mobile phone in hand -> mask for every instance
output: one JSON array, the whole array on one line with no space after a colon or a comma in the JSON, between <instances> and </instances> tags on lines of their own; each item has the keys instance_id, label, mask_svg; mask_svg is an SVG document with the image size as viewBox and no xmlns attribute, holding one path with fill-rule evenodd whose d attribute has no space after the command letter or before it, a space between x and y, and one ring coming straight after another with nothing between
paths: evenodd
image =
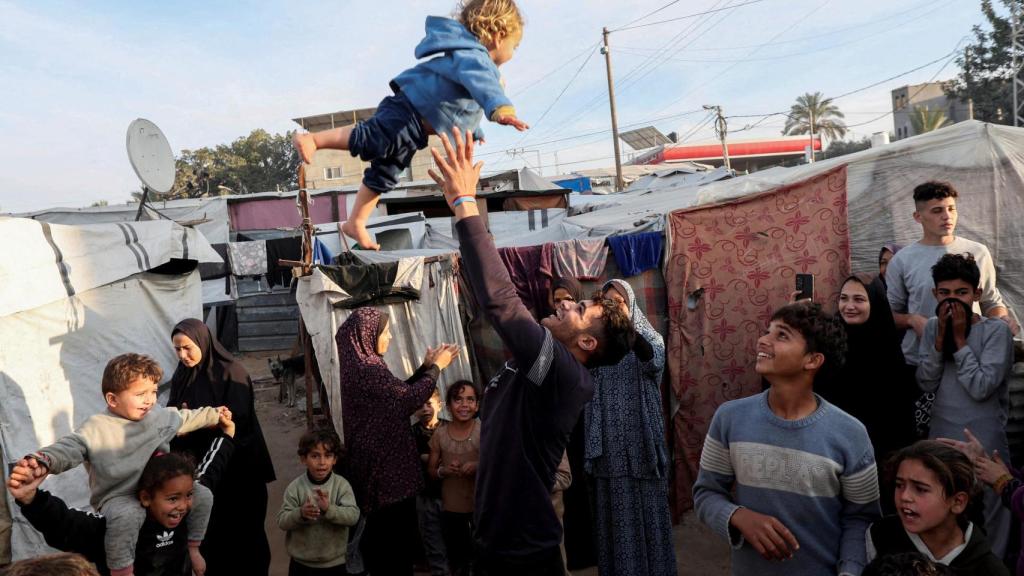
<instances>
[{"instance_id":1,"label":"mobile phone in hand","mask_svg":"<svg viewBox=\"0 0 1024 576\"><path fill-rule=\"evenodd\" d=\"M814 278L813 274L796 274L795 284L795 288L799 293L797 300L808 300L813 299L814 283Z\"/></svg>"}]
</instances>

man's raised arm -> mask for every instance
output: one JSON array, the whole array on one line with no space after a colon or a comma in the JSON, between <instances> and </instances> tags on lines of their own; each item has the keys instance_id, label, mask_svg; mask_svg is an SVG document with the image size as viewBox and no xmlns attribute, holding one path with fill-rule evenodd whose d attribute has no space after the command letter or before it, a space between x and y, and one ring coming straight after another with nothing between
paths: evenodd
<instances>
[{"instance_id":1,"label":"man's raised arm","mask_svg":"<svg viewBox=\"0 0 1024 576\"><path fill-rule=\"evenodd\" d=\"M534 361L546 337L545 331L531 315L520 299L478 211L476 197L482 162L473 163L473 140L470 134L464 135L456 131L452 142L445 133L441 135L445 156L436 148L430 149L438 169L429 171L430 176L440 185L455 216L463 267L466 271L478 303L486 316L518 361L527 366Z\"/></svg>"}]
</instances>

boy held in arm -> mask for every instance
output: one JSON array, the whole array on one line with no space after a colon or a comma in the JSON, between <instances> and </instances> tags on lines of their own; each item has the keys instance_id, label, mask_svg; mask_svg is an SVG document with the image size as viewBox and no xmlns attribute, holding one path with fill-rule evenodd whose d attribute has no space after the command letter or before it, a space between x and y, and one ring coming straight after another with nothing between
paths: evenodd
<instances>
[{"instance_id":1,"label":"boy held in arm","mask_svg":"<svg viewBox=\"0 0 1024 576\"><path fill-rule=\"evenodd\" d=\"M157 405L157 388L163 374L161 367L151 358L138 354L124 354L114 358L107 364L102 377L102 391L107 404L107 412L91 416L73 433L21 460L16 465L30 468L36 477L64 472L84 463L89 477L92 507L106 517L105 552L112 576L126 576L134 573L133 563L138 535L146 516L136 494L142 472L150 458L156 451L169 452L169 443L175 436L218 425L222 417L230 422L230 412L224 407L181 410ZM204 537L213 503L212 491L196 483L192 511L189 517L189 550L194 571L201 576L205 571L205 564L198 547Z\"/></svg>"},{"instance_id":2,"label":"boy held in arm","mask_svg":"<svg viewBox=\"0 0 1024 576\"><path fill-rule=\"evenodd\" d=\"M863 424L812 392L815 380L825 378L842 365L846 348L845 333L840 322L813 303L796 303L775 311L766 334L758 340L756 369L771 385L762 394L723 403L715 413L703 448L694 498L698 518L732 543L732 574L782 575L791 576L818 574L860 575L865 563L865 530L880 516L878 480L872 445Z\"/></svg>"}]
</instances>

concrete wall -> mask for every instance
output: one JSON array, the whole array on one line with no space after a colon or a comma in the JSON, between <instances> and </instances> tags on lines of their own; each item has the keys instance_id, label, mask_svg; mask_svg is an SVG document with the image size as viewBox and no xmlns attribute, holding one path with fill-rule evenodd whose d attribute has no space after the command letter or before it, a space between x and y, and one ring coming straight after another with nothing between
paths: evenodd
<instances>
[{"instance_id":1,"label":"concrete wall","mask_svg":"<svg viewBox=\"0 0 1024 576\"><path fill-rule=\"evenodd\" d=\"M945 94L940 82L922 84L905 86L892 91L891 95L894 127L894 138L898 140L917 135L910 119L916 107L926 107L930 110L942 110L951 123L956 123L969 119L968 104L949 99Z\"/></svg>"},{"instance_id":2,"label":"concrete wall","mask_svg":"<svg viewBox=\"0 0 1024 576\"><path fill-rule=\"evenodd\" d=\"M364 169L369 166L369 162L363 162L357 157L353 157L348 151L330 150L320 150L315 155L312 163L306 172L306 181L308 189L338 188L342 186L357 185L361 182ZM441 147L440 140L435 136L430 136L428 144L428 148L418 151L412 160L410 173L403 179L410 181L428 179L427 171L432 165L432 158L429 151L429 147L434 146ZM340 178L327 179L329 169L338 169L342 172Z\"/></svg>"}]
</instances>

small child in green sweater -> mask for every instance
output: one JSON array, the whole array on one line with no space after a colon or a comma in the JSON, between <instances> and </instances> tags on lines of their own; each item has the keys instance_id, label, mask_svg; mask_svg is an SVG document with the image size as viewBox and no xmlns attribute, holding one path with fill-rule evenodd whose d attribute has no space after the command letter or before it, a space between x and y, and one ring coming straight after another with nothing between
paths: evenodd
<instances>
[{"instance_id":1,"label":"small child in green sweater","mask_svg":"<svg viewBox=\"0 0 1024 576\"><path fill-rule=\"evenodd\" d=\"M334 430L322 429L306 432L299 441L298 455L307 469L306 473L295 479L286 489L278 519L278 526L287 532L286 547L291 559L288 576L344 576L349 528L357 523L360 513L350 484L342 476L332 473L341 451L341 442Z\"/></svg>"}]
</instances>

